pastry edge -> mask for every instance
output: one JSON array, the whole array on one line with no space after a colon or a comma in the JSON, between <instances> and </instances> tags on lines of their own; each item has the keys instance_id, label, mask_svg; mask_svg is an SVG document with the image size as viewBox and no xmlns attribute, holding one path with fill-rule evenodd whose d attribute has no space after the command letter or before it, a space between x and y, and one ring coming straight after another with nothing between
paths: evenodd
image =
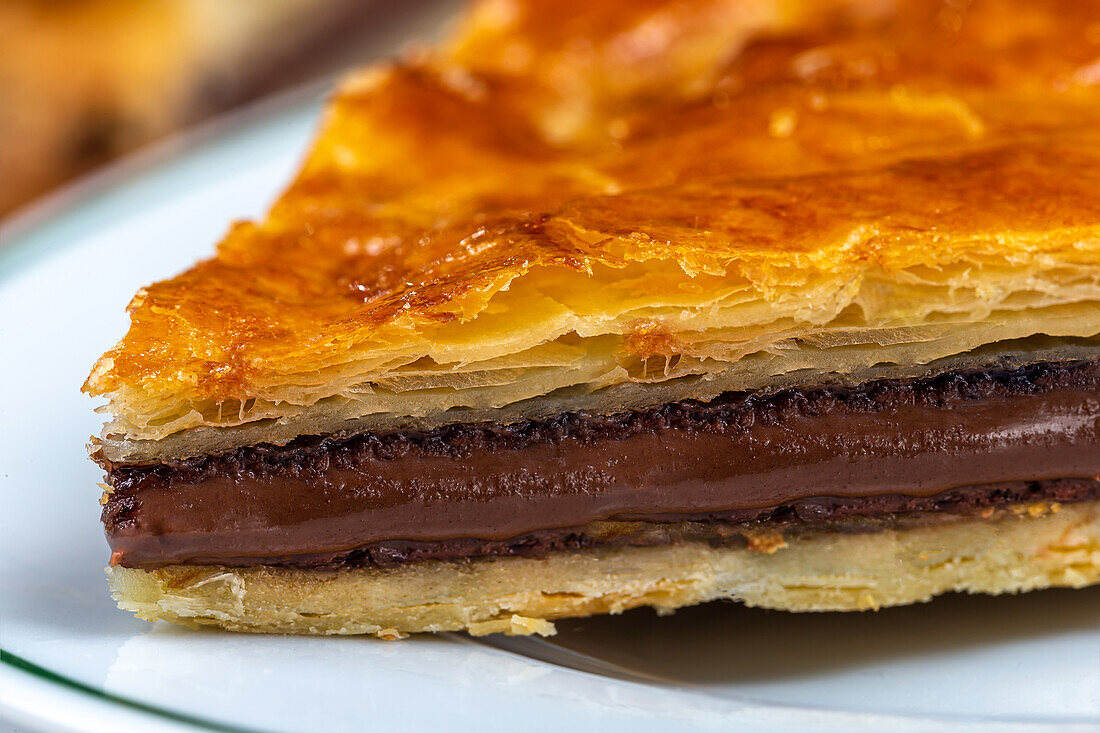
<instances>
[{"instance_id":1,"label":"pastry edge","mask_svg":"<svg viewBox=\"0 0 1100 733\"><path fill-rule=\"evenodd\" d=\"M426 561L399 568L313 569L176 565L153 570L108 568L108 582L119 607L147 620L257 633L324 635L367 634L391 640L416 632L466 631L472 634L553 635L555 619L621 612L647 605L662 613L716 599L738 600L750 606L792 611L857 611L923 602L948 591L999 595L1052 587L1082 587L1100 582L1100 500L1062 506L1043 504L1014 507L999 517L861 534L817 532L789 538L767 537L749 548L717 548L701 544L608 548L554 553L543 558L506 557L458 561Z\"/></svg>"}]
</instances>

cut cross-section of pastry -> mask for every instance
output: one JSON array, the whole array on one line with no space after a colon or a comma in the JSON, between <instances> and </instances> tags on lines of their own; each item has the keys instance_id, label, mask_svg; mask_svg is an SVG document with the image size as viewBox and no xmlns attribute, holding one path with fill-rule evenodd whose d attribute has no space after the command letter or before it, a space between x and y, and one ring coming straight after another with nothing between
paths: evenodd
<instances>
[{"instance_id":1,"label":"cut cross-section of pastry","mask_svg":"<svg viewBox=\"0 0 1100 733\"><path fill-rule=\"evenodd\" d=\"M249 631L399 635L420 631L552 633L552 619L650 606L665 610L721 597L786 610L854 610L921 601L946 591L998 593L1100 582L1100 50L1100 3L976 0L967 7L920 2L735 2L559 3L531 0L477 4L446 48L358 72L338 90L302 172L262 221L235 225L212 258L135 296L129 333L95 365L84 389L107 398L111 417L92 452L107 473L103 518L112 550L109 582L121 606L147 618Z\"/></svg>"}]
</instances>

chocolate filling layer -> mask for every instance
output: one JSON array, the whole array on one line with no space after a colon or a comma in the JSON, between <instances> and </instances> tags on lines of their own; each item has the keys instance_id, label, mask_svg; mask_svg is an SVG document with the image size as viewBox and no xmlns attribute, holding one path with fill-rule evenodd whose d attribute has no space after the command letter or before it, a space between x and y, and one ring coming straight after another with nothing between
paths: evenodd
<instances>
[{"instance_id":1,"label":"chocolate filling layer","mask_svg":"<svg viewBox=\"0 0 1100 733\"><path fill-rule=\"evenodd\" d=\"M1100 477L1100 360L968 373L953 372L930 379L874 382L855 388L793 389L774 394L728 393L707 404L690 401L607 417L572 413L550 420L507 425L457 424L425 432L367 433L344 439L302 438L285 447L255 446L220 455L147 466L104 463L112 490L102 514L116 563L136 568L174 563L263 564L384 564L424 558L533 553L610 541L673 541L703 525L715 536L756 523L798 519L800 526L856 516L882 517L911 512L973 511L978 507L1033 500L1068 501L1096 498ZM607 534L608 522L631 525L630 531Z\"/></svg>"}]
</instances>

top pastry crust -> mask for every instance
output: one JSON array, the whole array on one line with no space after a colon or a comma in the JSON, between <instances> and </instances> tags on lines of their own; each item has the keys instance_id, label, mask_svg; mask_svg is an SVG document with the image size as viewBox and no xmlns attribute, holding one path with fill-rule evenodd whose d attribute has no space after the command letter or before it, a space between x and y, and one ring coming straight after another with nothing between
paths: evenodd
<instances>
[{"instance_id":1,"label":"top pastry crust","mask_svg":"<svg viewBox=\"0 0 1100 733\"><path fill-rule=\"evenodd\" d=\"M521 417L563 405L591 404L607 409L790 381L909 371L1005 342L1046 336L1095 347L1100 323L1100 2L977 0L969 5L931 2L660 2L488 0L475 6L445 48L357 72L337 92L301 173L262 221L235 224L211 258L134 296L128 335L98 361L84 389L110 398L105 450L113 460L192 453L355 426L472 419L496 413Z\"/></svg>"}]
</instances>

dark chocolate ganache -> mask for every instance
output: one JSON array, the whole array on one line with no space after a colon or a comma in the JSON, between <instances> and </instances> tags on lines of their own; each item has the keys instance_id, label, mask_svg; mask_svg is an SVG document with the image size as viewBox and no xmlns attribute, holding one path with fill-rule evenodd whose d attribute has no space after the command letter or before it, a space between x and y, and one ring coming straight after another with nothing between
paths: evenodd
<instances>
[{"instance_id":1,"label":"dark chocolate ganache","mask_svg":"<svg viewBox=\"0 0 1100 733\"><path fill-rule=\"evenodd\" d=\"M714 542L785 522L795 528L833 523L842 528L880 526L851 518L881 521L924 513L967 513L1020 501L1080 501L1100 497L1100 360L946 374L922 380L882 380L855 387L794 388L772 394L732 392L707 403L687 401L609 416L567 413L553 419L512 424L454 424L432 430L301 438L283 447L257 445L217 455L151 465L115 464L101 458L111 489L102 513L114 563L137 568L179 563L242 565L390 564L419 559L528 554L614 542L640 544L696 539Z\"/></svg>"}]
</instances>

